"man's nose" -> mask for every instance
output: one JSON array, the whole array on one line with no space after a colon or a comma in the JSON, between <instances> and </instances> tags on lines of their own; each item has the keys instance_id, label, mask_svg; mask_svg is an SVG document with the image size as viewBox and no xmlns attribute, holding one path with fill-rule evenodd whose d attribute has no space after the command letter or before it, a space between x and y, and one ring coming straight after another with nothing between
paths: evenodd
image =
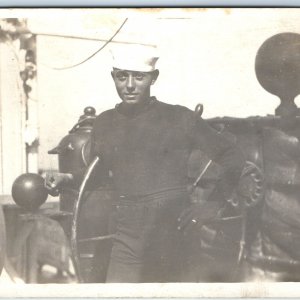
<instances>
[{"instance_id":1,"label":"man's nose","mask_svg":"<svg viewBox=\"0 0 300 300\"><path fill-rule=\"evenodd\" d=\"M128 91L131 92L135 90L135 84L134 77L130 75L129 77L128 75L127 84L126 86Z\"/></svg>"}]
</instances>

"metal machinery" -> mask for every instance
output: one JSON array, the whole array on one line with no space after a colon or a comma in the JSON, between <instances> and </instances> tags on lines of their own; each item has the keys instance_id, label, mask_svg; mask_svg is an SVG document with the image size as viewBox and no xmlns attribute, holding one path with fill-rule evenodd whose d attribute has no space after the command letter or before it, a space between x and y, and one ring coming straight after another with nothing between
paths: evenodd
<instances>
[{"instance_id":1,"label":"metal machinery","mask_svg":"<svg viewBox=\"0 0 300 300\"><path fill-rule=\"evenodd\" d=\"M61 220L61 222L67 237L71 242L71 246L73 250L73 254L78 253L78 255L74 255L76 272L80 281L91 282L104 282L105 279L106 269L109 259L111 244L109 233L109 218L112 208L111 204L113 196L113 192L110 187L101 187L93 191L87 190L84 195L84 200L82 204L78 205L80 186L74 186L64 187L60 192L60 211L68 215ZM73 172L88 166L90 145L89 144L89 138L96 112L93 107L87 107L77 123L61 141L58 146L48 152L51 154L58 154L59 160L59 171L64 173ZM107 239L103 238L100 244L94 237L108 235ZM97 265L93 262L97 260Z\"/></svg>"},{"instance_id":2,"label":"metal machinery","mask_svg":"<svg viewBox=\"0 0 300 300\"><path fill-rule=\"evenodd\" d=\"M300 271L299 217L300 208L298 196L300 191L300 173L299 110L293 101L300 92L300 35L293 33L283 33L274 36L265 41L258 51L255 66L258 81L267 91L279 97L281 102L275 112L275 116L240 118L216 118L208 120L211 125L234 141L241 147L247 158L247 162L234 195L220 213L218 218L191 232L187 238L190 248L188 255L189 261L184 281L244 281L256 279L278 281L299 281ZM110 220L114 213L112 203L114 198L113 191L109 186L90 191L86 183L96 161L93 161L87 170L85 178L81 186L64 187L60 192L60 211L48 213L49 217L59 221L71 245L75 269L80 282L104 282L111 248L111 239L114 229ZM59 171L64 172L75 171L80 168L87 167L89 148L89 136L95 116L95 109L87 107L78 122L62 140L57 147L48 152L59 155ZM214 180L218 171L218 166L213 164L199 152L191 155L189 176L194 180L191 197L193 202L204 201L214 185ZM2 262L3 250L0 250L0 268ZM201 106L197 106L196 113L201 114ZM4 240L0 232L0 242Z\"/></svg>"},{"instance_id":3,"label":"metal machinery","mask_svg":"<svg viewBox=\"0 0 300 300\"><path fill-rule=\"evenodd\" d=\"M251 187L248 182L237 187L237 191L244 190L236 202L232 202L233 207L242 207L242 228L238 262L240 271L238 277L232 277L235 280L293 281L299 281L300 262L299 249L299 215L300 211L299 200L299 156L300 152L299 135L299 110L293 101L300 92L299 80L300 76L300 56L299 47L300 35L295 33L282 33L271 37L264 42L257 53L255 67L257 78L261 85L269 92L279 97L281 102L275 111L275 116L259 117L252 117L244 119L234 118L218 118L210 120L211 124L231 133L243 150L249 162L254 163L256 167L250 172L255 184ZM216 257L222 258L224 251L214 256L209 246L218 246L217 239L212 243L208 243L207 235L210 239L212 235L210 230L206 230L206 234L201 235L202 240L209 244L208 256L212 257L214 269L209 268L204 271L206 275L211 273L210 279L220 272L221 260L216 265ZM219 230L212 231L216 236L227 227L222 225ZM248 200L242 196L248 190L250 196ZM235 230L229 230L231 237ZM225 268L223 274L227 271L231 269ZM227 246L231 245L228 238ZM229 267L235 265L231 263ZM264 201L256 201L260 199Z\"/></svg>"}]
</instances>

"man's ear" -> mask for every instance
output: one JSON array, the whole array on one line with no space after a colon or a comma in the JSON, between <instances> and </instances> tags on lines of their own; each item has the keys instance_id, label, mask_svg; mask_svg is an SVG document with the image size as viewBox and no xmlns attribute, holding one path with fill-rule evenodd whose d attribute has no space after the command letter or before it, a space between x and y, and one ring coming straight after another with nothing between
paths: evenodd
<instances>
[{"instance_id":1,"label":"man's ear","mask_svg":"<svg viewBox=\"0 0 300 300\"><path fill-rule=\"evenodd\" d=\"M151 85L153 85L156 81L159 75L159 70L154 70L152 73L152 78Z\"/></svg>"}]
</instances>

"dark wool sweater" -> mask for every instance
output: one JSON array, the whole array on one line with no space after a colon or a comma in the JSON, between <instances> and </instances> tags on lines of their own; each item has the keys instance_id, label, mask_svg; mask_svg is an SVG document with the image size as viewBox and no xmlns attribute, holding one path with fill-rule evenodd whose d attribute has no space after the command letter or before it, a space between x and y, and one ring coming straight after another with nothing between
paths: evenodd
<instances>
[{"instance_id":1,"label":"dark wool sweater","mask_svg":"<svg viewBox=\"0 0 300 300\"><path fill-rule=\"evenodd\" d=\"M114 187L120 194L129 195L146 195L186 186L188 182L188 159L192 149L200 149L223 168L220 184L223 188L225 194L230 195L240 175L244 162L243 154L234 144L209 126L207 122L197 116L193 111L178 105L170 105L159 101L152 97L148 104L135 110L129 109L122 103L115 108L101 113L95 120L91 138L91 156L98 155L101 160L93 179L100 185L103 173L111 172L113 181Z\"/></svg>"}]
</instances>

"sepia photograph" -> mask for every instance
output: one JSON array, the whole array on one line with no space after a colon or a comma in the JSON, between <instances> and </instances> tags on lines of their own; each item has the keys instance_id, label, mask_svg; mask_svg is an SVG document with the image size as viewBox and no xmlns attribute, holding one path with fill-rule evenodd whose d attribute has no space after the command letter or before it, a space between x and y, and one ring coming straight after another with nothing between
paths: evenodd
<instances>
[{"instance_id":1,"label":"sepia photograph","mask_svg":"<svg viewBox=\"0 0 300 300\"><path fill-rule=\"evenodd\" d=\"M300 296L300 105L300 8L56 8L32 9L0 9L0 296L93 297L197 297Z\"/></svg>"}]
</instances>

